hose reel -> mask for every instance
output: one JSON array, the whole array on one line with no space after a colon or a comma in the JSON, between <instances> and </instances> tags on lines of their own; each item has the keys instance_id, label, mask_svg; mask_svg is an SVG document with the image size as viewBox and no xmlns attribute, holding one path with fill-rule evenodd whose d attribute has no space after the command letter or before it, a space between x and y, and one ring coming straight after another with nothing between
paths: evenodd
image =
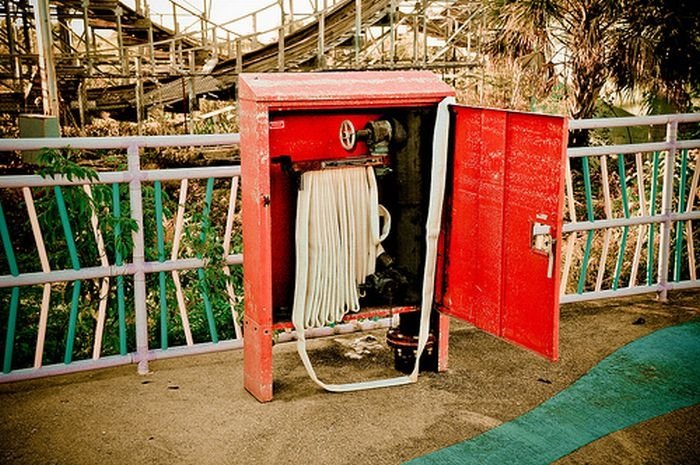
<instances>
[{"instance_id":1,"label":"hose reel","mask_svg":"<svg viewBox=\"0 0 700 465\"><path fill-rule=\"evenodd\" d=\"M318 379L307 353L304 329L340 322L346 313L359 311L359 286L375 271L376 259L383 251L381 242L388 235L391 221L388 211L379 205L376 180L373 167L369 166L302 172L297 204L296 233L296 276L292 320L297 336L297 350L310 377L320 386L329 391L343 392L407 384L417 380L421 355L428 341L430 316L433 297L438 235L440 226L446 171L448 114L447 106L454 101L449 98L439 104L433 144L433 163L426 238L426 251L419 333L415 351L415 365L410 375L387 379L345 384L327 384ZM373 155L387 155L393 132L391 122L384 120L369 122L362 131L356 131L350 120L344 120L339 127L339 140L344 150L353 151L358 139L365 140ZM384 218L384 224L380 232L380 218Z\"/></svg>"}]
</instances>

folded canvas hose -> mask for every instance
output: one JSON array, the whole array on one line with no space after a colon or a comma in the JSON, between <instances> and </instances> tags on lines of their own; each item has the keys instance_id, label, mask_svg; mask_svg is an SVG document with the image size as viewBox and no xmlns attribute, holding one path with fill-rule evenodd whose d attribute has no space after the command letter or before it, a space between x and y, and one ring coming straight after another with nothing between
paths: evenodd
<instances>
[{"instance_id":1,"label":"folded canvas hose","mask_svg":"<svg viewBox=\"0 0 700 465\"><path fill-rule=\"evenodd\" d=\"M297 337L297 350L310 377L320 386L328 391L344 392L409 384L417 381L420 358L427 342L433 298L438 239L445 188L449 121L448 105L455 101L451 97L443 100L438 107L433 143L431 185L426 233L426 257L424 273L418 344L413 372L408 376L344 384L326 384L318 379L307 353L304 329L340 322L348 311L359 312L359 285L375 271L376 257L382 253L381 242L389 233L390 219L387 211L379 204L373 168L351 168L304 172L302 176L302 187L298 196L296 227L296 277L292 318ZM384 216L384 226L380 234L379 216Z\"/></svg>"}]
</instances>

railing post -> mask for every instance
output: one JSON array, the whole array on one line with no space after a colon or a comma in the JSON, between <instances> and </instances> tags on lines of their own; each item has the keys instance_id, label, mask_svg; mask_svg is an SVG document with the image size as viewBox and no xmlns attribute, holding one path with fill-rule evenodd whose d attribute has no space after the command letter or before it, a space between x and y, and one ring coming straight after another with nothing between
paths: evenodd
<instances>
[{"instance_id":1,"label":"railing post","mask_svg":"<svg viewBox=\"0 0 700 465\"><path fill-rule=\"evenodd\" d=\"M664 221L660 226L660 237L658 271L658 282L659 288L658 297L660 301L666 301L668 289L668 275L670 260L670 246L672 222L670 215L672 214L673 178L675 163L678 122L674 120L667 123L666 140L670 145L665 155L665 161L662 191L662 198L661 213L665 217Z\"/></svg>"},{"instance_id":2,"label":"railing post","mask_svg":"<svg viewBox=\"0 0 700 465\"><path fill-rule=\"evenodd\" d=\"M325 15L327 8L327 0L323 0L322 10L319 14L317 11L318 25L319 28L318 33L318 41L317 62L317 66L321 69L325 69ZM318 7L318 0L316 3L316 7Z\"/></svg>"},{"instance_id":3,"label":"railing post","mask_svg":"<svg viewBox=\"0 0 700 465\"><path fill-rule=\"evenodd\" d=\"M427 20L427 12L428 4L427 0L423 0L421 5L422 13L423 45L422 62L422 66L426 66L428 59L428 43Z\"/></svg>"},{"instance_id":4,"label":"railing post","mask_svg":"<svg viewBox=\"0 0 700 465\"><path fill-rule=\"evenodd\" d=\"M284 0L279 0L279 6L281 14L281 24L278 30L278 72L284 72L285 66L285 27L286 23L284 5Z\"/></svg>"},{"instance_id":5,"label":"railing post","mask_svg":"<svg viewBox=\"0 0 700 465\"><path fill-rule=\"evenodd\" d=\"M355 65L359 65L360 58L361 40L362 9L362 0L356 0L355 5L355 19L354 52Z\"/></svg>"},{"instance_id":6,"label":"railing post","mask_svg":"<svg viewBox=\"0 0 700 465\"><path fill-rule=\"evenodd\" d=\"M124 45L123 41L122 26L122 19L123 9L118 4L114 11L115 13L117 25L117 31L118 49L121 64L121 68L122 78L125 79L128 74L128 59Z\"/></svg>"},{"instance_id":7,"label":"railing post","mask_svg":"<svg viewBox=\"0 0 700 465\"><path fill-rule=\"evenodd\" d=\"M243 69L243 56L241 39L240 38L235 40L236 63L236 74L239 75L242 73Z\"/></svg>"},{"instance_id":8,"label":"railing post","mask_svg":"<svg viewBox=\"0 0 700 465\"><path fill-rule=\"evenodd\" d=\"M393 70L395 64L396 54L396 36L395 15L396 9L395 0L390 0L390 10L389 14L390 28L390 66Z\"/></svg>"},{"instance_id":9,"label":"railing post","mask_svg":"<svg viewBox=\"0 0 700 465\"><path fill-rule=\"evenodd\" d=\"M37 47L39 54L39 66L42 83L42 98L44 114L54 116L59 118L59 100L53 48L53 41L48 0L35 0L31 2L36 16L35 27Z\"/></svg>"},{"instance_id":10,"label":"railing post","mask_svg":"<svg viewBox=\"0 0 700 465\"><path fill-rule=\"evenodd\" d=\"M135 322L136 350L138 361L138 374L148 374L148 338L146 298L146 289L144 265L145 261L142 198L141 174L139 154L139 146L134 143L127 148L128 171L132 178L129 184L131 218L136 223L137 229L132 233L133 249L132 263L135 269L133 277L134 281L134 300Z\"/></svg>"}]
</instances>

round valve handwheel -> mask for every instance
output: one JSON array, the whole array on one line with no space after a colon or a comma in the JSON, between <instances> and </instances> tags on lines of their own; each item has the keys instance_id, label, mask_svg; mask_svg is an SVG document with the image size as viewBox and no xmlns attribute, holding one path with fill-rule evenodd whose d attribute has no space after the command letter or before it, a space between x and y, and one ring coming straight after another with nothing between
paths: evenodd
<instances>
[{"instance_id":1,"label":"round valve handwheel","mask_svg":"<svg viewBox=\"0 0 700 465\"><path fill-rule=\"evenodd\" d=\"M339 137L341 145L345 150L350 151L354 149L356 145L356 131L354 126L351 121L346 119L342 121L339 131Z\"/></svg>"}]
</instances>

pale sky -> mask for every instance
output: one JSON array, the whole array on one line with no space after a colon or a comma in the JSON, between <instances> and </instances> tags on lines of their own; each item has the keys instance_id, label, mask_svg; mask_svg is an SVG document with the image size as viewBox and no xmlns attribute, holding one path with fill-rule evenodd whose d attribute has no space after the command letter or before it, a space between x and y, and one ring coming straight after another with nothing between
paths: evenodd
<instances>
[{"instance_id":1,"label":"pale sky","mask_svg":"<svg viewBox=\"0 0 700 465\"><path fill-rule=\"evenodd\" d=\"M218 24L222 24L241 17L256 10L265 9L256 15L258 30L272 28L280 24L281 13L276 0L262 0L258 1L244 0L174 0L179 4L188 9L199 12L203 11L205 3L211 21ZM154 21L161 22L165 27L173 28L173 9L171 0L140 0L149 5ZM312 13L315 2L321 8L324 0L293 0L294 15L306 15ZM251 17L238 21L225 26L229 29L240 34L249 34L254 30ZM178 21L182 30L192 23L193 17L179 7L177 11ZM288 15L291 0L284 0L285 9ZM136 0L124 0L127 4L134 6ZM326 0L330 6L334 0Z\"/></svg>"}]
</instances>

